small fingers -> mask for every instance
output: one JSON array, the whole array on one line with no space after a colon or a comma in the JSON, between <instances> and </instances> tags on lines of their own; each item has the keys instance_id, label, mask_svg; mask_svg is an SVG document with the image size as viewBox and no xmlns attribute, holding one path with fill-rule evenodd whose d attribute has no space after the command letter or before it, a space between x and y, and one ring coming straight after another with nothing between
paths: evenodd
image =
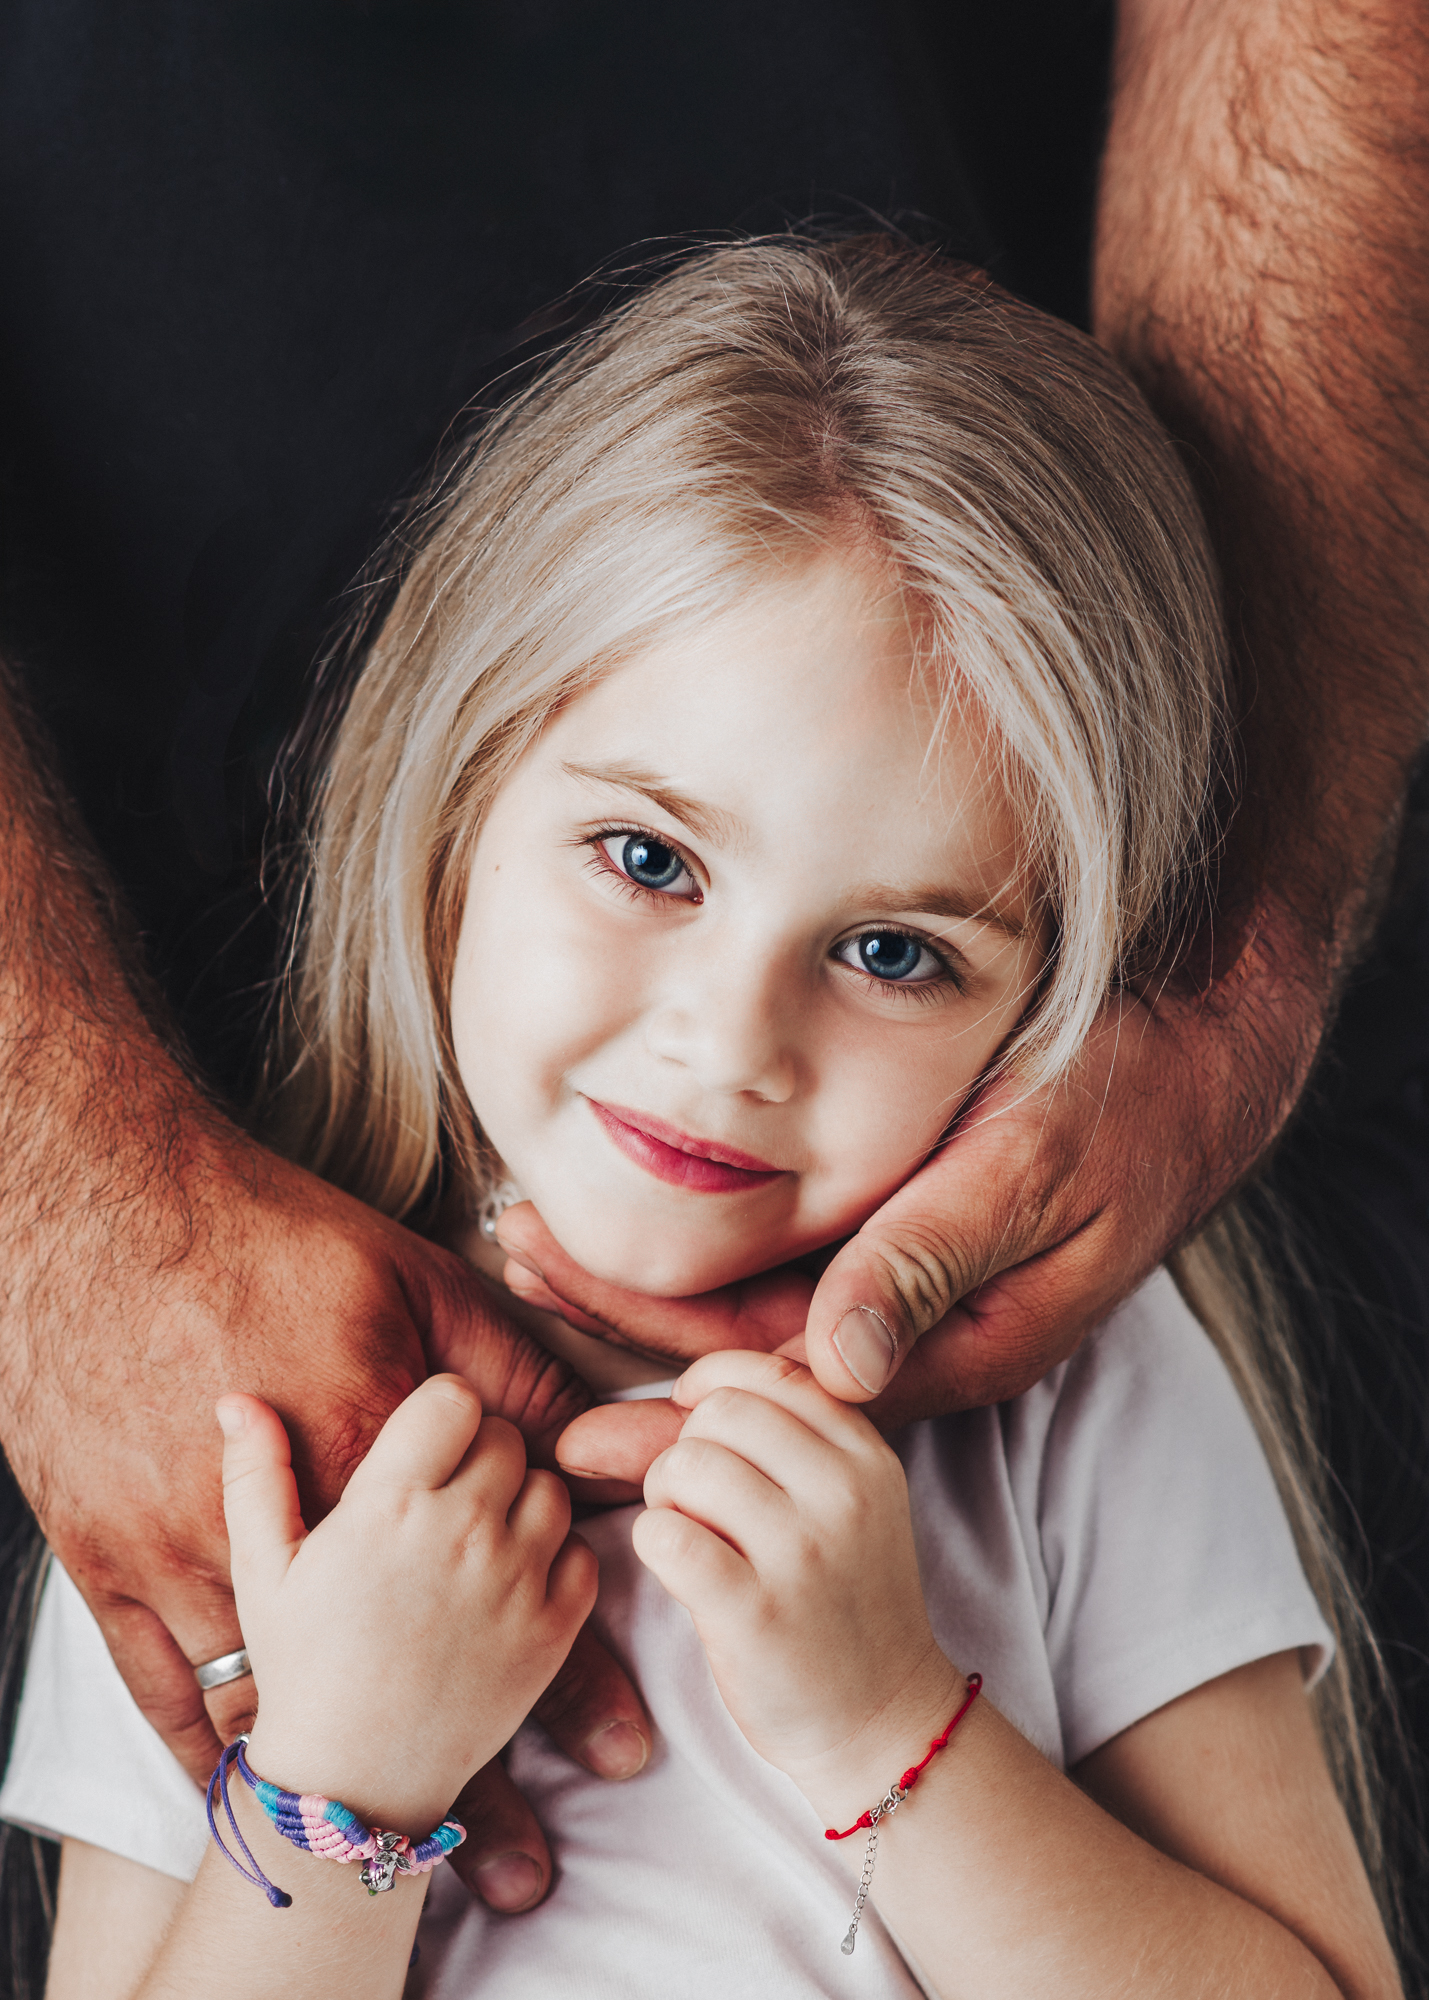
<instances>
[{"instance_id":1,"label":"small fingers","mask_svg":"<svg viewBox=\"0 0 1429 2000\"><path fill-rule=\"evenodd\" d=\"M564 1625L582 1627L595 1606L599 1579L598 1561L593 1551L581 1535L571 1531L551 1564L547 1582L547 1601Z\"/></svg>"},{"instance_id":2,"label":"small fingers","mask_svg":"<svg viewBox=\"0 0 1429 2000\"><path fill-rule=\"evenodd\" d=\"M527 1470L519 1489L507 1512L508 1525L513 1535L528 1548L532 1560L549 1567L570 1529L571 1505L568 1492L557 1476L542 1469Z\"/></svg>"},{"instance_id":3,"label":"small fingers","mask_svg":"<svg viewBox=\"0 0 1429 2000\"><path fill-rule=\"evenodd\" d=\"M435 1490L447 1484L462 1463L483 1419L480 1399L465 1378L452 1374L437 1374L420 1384L391 1414L349 1483L349 1490L360 1493L377 1486Z\"/></svg>"},{"instance_id":4,"label":"small fingers","mask_svg":"<svg viewBox=\"0 0 1429 2000\"><path fill-rule=\"evenodd\" d=\"M709 1398L722 1391L742 1392L780 1407L818 1438L842 1448L850 1448L868 1436L868 1424L860 1413L849 1408L846 1402L830 1394L815 1379L810 1369L790 1357L742 1350L730 1350L698 1359L673 1386L672 1397L677 1404L695 1411Z\"/></svg>"},{"instance_id":5,"label":"small fingers","mask_svg":"<svg viewBox=\"0 0 1429 2000\"><path fill-rule=\"evenodd\" d=\"M704 1395L690 1414L677 1446L667 1457L677 1461L685 1447L703 1440L732 1452L779 1489L796 1499L820 1492L842 1472L864 1463L869 1449L881 1455L887 1449L860 1416L858 1432L836 1432L831 1436L804 1420L804 1414L766 1396L731 1387L720 1387ZM845 1420L850 1414L846 1405L833 1405ZM815 1384L814 1393L828 1401Z\"/></svg>"},{"instance_id":6,"label":"small fingers","mask_svg":"<svg viewBox=\"0 0 1429 2000\"><path fill-rule=\"evenodd\" d=\"M528 1481L528 1465L524 1440L514 1425L501 1418L488 1414L481 1419L479 1430L464 1457L448 1483L451 1491L466 1498L473 1506L509 1518ZM555 1474L542 1474L542 1480L560 1486ZM539 1481L533 1491L540 1494L548 1489Z\"/></svg>"},{"instance_id":7,"label":"small fingers","mask_svg":"<svg viewBox=\"0 0 1429 2000\"><path fill-rule=\"evenodd\" d=\"M215 1410L223 1436L223 1495L233 1571L239 1591L250 1581L261 1588L273 1589L282 1581L305 1534L292 1467L288 1436L277 1414L256 1396L234 1393L220 1399Z\"/></svg>"},{"instance_id":8,"label":"small fingers","mask_svg":"<svg viewBox=\"0 0 1429 2000\"><path fill-rule=\"evenodd\" d=\"M720 1536L751 1561L756 1549L768 1549L790 1533L792 1503L788 1491L733 1450L709 1440L684 1438L656 1461L647 1477L645 1495L648 1508L674 1510Z\"/></svg>"},{"instance_id":9,"label":"small fingers","mask_svg":"<svg viewBox=\"0 0 1429 2000\"><path fill-rule=\"evenodd\" d=\"M631 1533L635 1553L671 1596L694 1616L715 1615L747 1597L758 1585L752 1565L730 1544L707 1526L669 1507L652 1507L637 1517Z\"/></svg>"}]
</instances>

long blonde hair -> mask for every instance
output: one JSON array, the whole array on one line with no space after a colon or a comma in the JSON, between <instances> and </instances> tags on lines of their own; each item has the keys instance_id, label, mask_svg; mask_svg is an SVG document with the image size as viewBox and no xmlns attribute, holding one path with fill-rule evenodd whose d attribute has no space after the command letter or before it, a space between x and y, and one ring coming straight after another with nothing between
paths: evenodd
<instances>
[{"instance_id":1,"label":"long blonde hair","mask_svg":"<svg viewBox=\"0 0 1429 2000\"><path fill-rule=\"evenodd\" d=\"M1176 454L1132 385L1090 339L998 290L985 276L880 236L821 243L788 237L708 248L644 287L554 357L534 382L484 421L394 551L401 577L330 748L313 809L273 1101L280 1144L392 1216L430 1216L445 1170L470 1186L484 1166L452 1058L446 996L472 849L487 801L557 707L641 648L724 610L754 583L829 547L873 549L920 612L921 672L934 677L947 713L971 700L991 722L1004 783L1056 942L1035 1004L1005 1057L1032 1085L1066 1072L1109 991L1143 967L1165 963L1208 876L1216 798L1226 779L1226 651L1216 575L1200 513ZM1332 1761L1372 1861L1377 1857L1373 1789L1356 1713L1363 1660L1357 1610L1330 1533L1298 1374L1281 1310L1241 1223L1231 1215L1173 1261L1180 1282L1231 1369L1273 1466L1309 1574L1337 1626L1342 1649L1319 1701Z\"/></svg>"},{"instance_id":2,"label":"long blonde hair","mask_svg":"<svg viewBox=\"0 0 1429 2000\"><path fill-rule=\"evenodd\" d=\"M1177 457L1136 391L1092 340L999 291L986 277L878 236L824 244L783 237L705 250L635 295L560 353L532 385L489 418L421 513L396 599L378 631L327 760L315 809L276 1100L285 1144L315 1168L394 1216L430 1206L444 1164L479 1172L478 1141L454 1074L445 999L472 848L487 800L557 707L624 658L731 605L751 586L831 545L875 550L919 614L920 672L934 679L947 712L970 700L989 718L1030 872L1042 885L1056 942L1039 997L1005 1057L1033 1084L1069 1067L1110 987L1142 963L1163 961L1191 885L1201 880L1224 734L1224 640L1215 573L1199 511Z\"/></svg>"}]
</instances>

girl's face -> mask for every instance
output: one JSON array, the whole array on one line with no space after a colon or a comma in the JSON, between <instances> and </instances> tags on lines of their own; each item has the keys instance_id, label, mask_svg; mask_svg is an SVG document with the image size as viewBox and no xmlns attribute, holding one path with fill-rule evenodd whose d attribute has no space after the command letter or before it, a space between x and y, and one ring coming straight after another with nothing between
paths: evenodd
<instances>
[{"instance_id":1,"label":"girl's face","mask_svg":"<svg viewBox=\"0 0 1429 2000\"><path fill-rule=\"evenodd\" d=\"M933 708L916 686L903 604L856 558L829 556L757 592L736 612L631 660L560 711L497 795L476 845L454 973L451 1022L460 1073L483 1133L566 1250L597 1276L656 1295L688 1295L761 1271L854 1231L927 1155L1026 1006L1044 959L1031 888L1020 876L1011 820L978 727L955 718L932 752Z\"/></svg>"}]
</instances>

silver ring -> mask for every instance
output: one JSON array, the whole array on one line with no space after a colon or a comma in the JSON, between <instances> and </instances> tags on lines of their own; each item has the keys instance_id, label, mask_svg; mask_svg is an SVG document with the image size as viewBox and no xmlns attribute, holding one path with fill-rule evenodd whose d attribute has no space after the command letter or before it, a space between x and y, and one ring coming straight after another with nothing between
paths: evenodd
<instances>
[{"instance_id":1,"label":"silver ring","mask_svg":"<svg viewBox=\"0 0 1429 2000\"><path fill-rule=\"evenodd\" d=\"M252 1669L246 1647L234 1651L204 1663L196 1664L193 1669L196 1681L201 1690L208 1691L251 1674Z\"/></svg>"}]
</instances>

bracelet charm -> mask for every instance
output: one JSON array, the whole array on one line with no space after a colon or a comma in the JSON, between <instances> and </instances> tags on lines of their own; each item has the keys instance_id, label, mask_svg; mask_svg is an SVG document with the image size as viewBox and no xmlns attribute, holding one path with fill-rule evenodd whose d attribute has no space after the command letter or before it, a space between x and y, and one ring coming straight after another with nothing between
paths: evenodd
<instances>
[{"instance_id":1,"label":"bracelet charm","mask_svg":"<svg viewBox=\"0 0 1429 2000\"><path fill-rule=\"evenodd\" d=\"M423 1874L435 1867L466 1838L465 1828L456 1820L444 1820L433 1832L417 1842L402 1834L364 1825L346 1806L318 1795L296 1795L258 1776L249 1766L245 1753L246 1736L225 1748L208 1786L207 1814L210 1833L223 1854L243 1877L261 1888L274 1908L289 1907L292 1899L266 1877L239 1829L227 1787L230 1766L235 1766L277 1832L298 1847L330 1860L361 1863L360 1878L370 1896L391 1890L398 1873ZM221 1800L234 1839L248 1866L225 1843L215 1815L215 1793Z\"/></svg>"}]
</instances>

